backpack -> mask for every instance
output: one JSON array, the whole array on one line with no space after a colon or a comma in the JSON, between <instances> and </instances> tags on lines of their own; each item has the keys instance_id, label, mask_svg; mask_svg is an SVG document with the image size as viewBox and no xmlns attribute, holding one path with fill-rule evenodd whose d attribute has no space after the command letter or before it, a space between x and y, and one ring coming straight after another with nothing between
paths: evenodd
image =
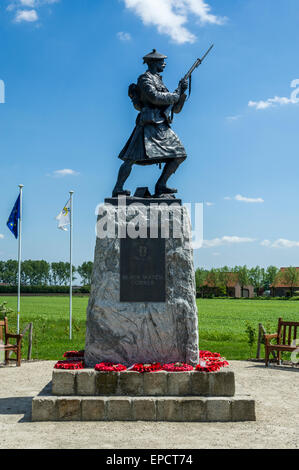
<instances>
[{"instance_id":1,"label":"backpack","mask_svg":"<svg viewBox=\"0 0 299 470\"><path fill-rule=\"evenodd\" d=\"M141 111L142 109L142 104L140 100L140 91L138 85L137 85L134 83L130 85L128 90L128 94L132 102L134 107L137 111Z\"/></svg>"}]
</instances>

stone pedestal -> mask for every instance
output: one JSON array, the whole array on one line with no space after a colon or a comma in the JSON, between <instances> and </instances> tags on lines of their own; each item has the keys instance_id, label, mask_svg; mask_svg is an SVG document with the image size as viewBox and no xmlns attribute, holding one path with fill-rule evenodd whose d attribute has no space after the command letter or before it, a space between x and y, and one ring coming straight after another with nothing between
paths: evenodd
<instances>
[{"instance_id":1,"label":"stone pedestal","mask_svg":"<svg viewBox=\"0 0 299 470\"><path fill-rule=\"evenodd\" d=\"M169 207L169 201L151 210L150 205L140 207L136 218L135 205L130 198L130 205L122 210L112 205L105 204L98 219L98 234L90 298L87 313L87 331L85 353L85 364L88 368L81 370L54 370L52 380L52 395L46 390L32 400L32 421L139 421L214 422L255 421L255 401L249 396L235 396L235 375L229 368L210 373L193 370L189 372L170 372L162 371L144 374L129 370L121 372L100 372L93 369L95 364L104 361L122 363L128 366L138 362L145 363L160 361L166 363L181 361L196 365L198 361L198 331L193 260L190 244L190 224L186 209L180 205ZM127 233L131 234L131 238L121 238ZM109 230L109 236L103 236L105 231Z\"/></svg>"},{"instance_id":2,"label":"stone pedestal","mask_svg":"<svg viewBox=\"0 0 299 470\"><path fill-rule=\"evenodd\" d=\"M99 372L89 369L71 371L54 369L52 380L52 395L43 392L32 400L32 421L166 421L189 422L214 422L255 421L255 401L249 396L235 395L235 379L233 371L226 369L212 373L194 371L188 372L168 372L140 373L131 371L117 372Z\"/></svg>"},{"instance_id":3,"label":"stone pedestal","mask_svg":"<svg viewBox=\"0 0 299 470\"><path fill-rule=\"evenodd\" d=\"M166 363L180 361L196 365L198 361L198 327L193 259L193 252L190 244L191 230L187 209L181 206L180 201L169 200L121 198L121 206L115 204L115 200L107 200L99 210L96 245L90 297L87 312L87 327L85 353L85 362L88 367L94 367L98 362L109 361L130 366L135 363L161 362Z\"/></svg>"}]
</instances>

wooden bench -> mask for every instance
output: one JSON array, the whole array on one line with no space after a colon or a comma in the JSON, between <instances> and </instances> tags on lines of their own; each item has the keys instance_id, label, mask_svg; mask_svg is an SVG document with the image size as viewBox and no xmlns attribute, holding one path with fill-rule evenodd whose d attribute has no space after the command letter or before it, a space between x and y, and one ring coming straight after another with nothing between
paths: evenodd
<instances>
[{"instance_id":1,"label":"wooden bench","mask_svg":"<svg viewBox=\"0 0 299 470\"><path fill-rule=\"evenodd\" d=\"M21 366L21 343L23 335L16 335L8 333L8 320L5 316L4 320L0 320L0 352L3 351L5 352L5 364L9 364L9 361L12 360L17 362L17 366ZM16 359L9 358L12 352L16 353ZM9 339L15 339L17 344L10 344ZM4 330L4 336L3 333L3 328Z\"/></svg>"},{"instance_id":2,"label":"wooden bench","mask_svg":"<svg viewBox=\"0 0 299 470\"><path fill-rule=\"evenodd\" d=\"M270 353L276 351L277 353L277 363L279 364L281 360L281 352L292 352L299 348L299 345L296 346L294 343L299 336L297 333L297 327L299 331L299 322L293 322L285 321L281 318L279 318L278 323L278 328L277 333L273 334L265 334L265 365L268 366L269 362L269 357ZM271 344L271 339L277 339L276 344Z\"/></svg>"}]
</instances>

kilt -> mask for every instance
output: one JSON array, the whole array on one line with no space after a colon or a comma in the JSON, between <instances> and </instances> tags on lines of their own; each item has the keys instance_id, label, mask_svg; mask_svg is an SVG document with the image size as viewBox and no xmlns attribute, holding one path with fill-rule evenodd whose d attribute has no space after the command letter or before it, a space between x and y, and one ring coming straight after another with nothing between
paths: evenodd
<instances>
[{"instance_id":1,"label":"kilt","mask_svg":"<svg viewBox=\"0 0 299 470\"><path fill-rule=\"evenodd\" d=\"M177 158L184 159L187 157L185 149L180 141L178 137L166 122L154 124L139 125L137 119L137 124L123 149L119 154L119 158L124 161L131 161L140 165L145 165L157 163L165 163L171 159L175 159Z\"/></svg>"}]
</instances>

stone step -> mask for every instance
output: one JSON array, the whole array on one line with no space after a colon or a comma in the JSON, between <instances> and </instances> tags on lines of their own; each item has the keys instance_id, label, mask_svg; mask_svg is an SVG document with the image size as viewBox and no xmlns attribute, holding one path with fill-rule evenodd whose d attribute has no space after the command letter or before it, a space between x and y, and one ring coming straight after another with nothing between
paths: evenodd
<instances>
[{"instance_id":1,"label":"stone step","mask_svg":"<svg viewBox=\"0 0 299 470\"><path fill-rule=\"evenodd\" d=\"M56 396L215 396L230 397L235 395L235 380L234 373L228 368L224 368L217 372L210 373L193 371L189 372L166 372L162 371L151 373L142 373L130 371L116 372L98 372L93 369L73 370L64 370L54 369L52 379L52 394Z\"/></svg>"},{"instance_id":2,"label":"stone step","mask_svg":"<svg viewBox=\"0 0 299 470\"><path fill-rule=\"evenodd\" d=\"M164 421L187 422L218 422L255 421L255 402L250 396L222 397L123 397L69 397L47 396L36 396L32 402L32 421Z\"/></svg>"}]
</instances>

